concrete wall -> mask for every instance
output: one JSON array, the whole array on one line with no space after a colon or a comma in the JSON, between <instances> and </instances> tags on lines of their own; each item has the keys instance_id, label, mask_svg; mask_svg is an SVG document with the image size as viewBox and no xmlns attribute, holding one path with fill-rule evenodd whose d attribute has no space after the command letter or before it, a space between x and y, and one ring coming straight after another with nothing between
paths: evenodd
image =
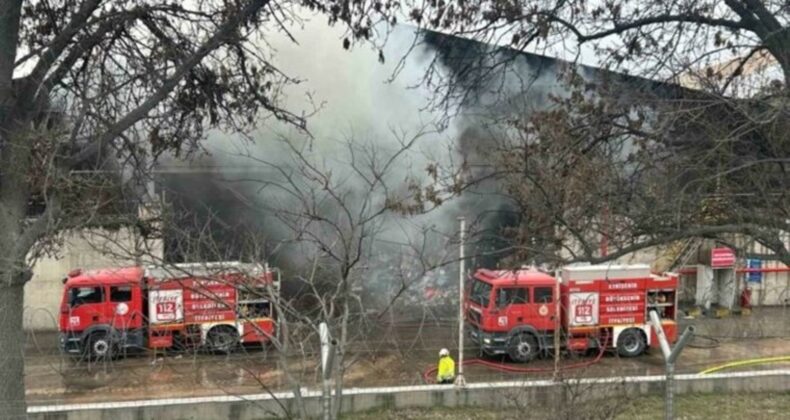
<instances>
[{"instance_id":1,"label":"concrete wall","mask_svg":"<svg viewBox=\"0 0 790 420\"><path fill-rule=\"evenodd\" d=\"M760 306L763 305L787 305L790 301L790 272L782 273L763 273L762 281L758 283L748 283L753 292L752 300L754 305ZM763 266L769 268L773 268L786 267L782 264L775 261L768 262L764 260Z\"/></svg>"},{"instance_id":2,"label":"concrete wall","mask_svg":"<svg viewBox=\"0 0 790 420\"><path fill-rule=\"evenodd\" d=\"M763 273L761 282L749 282L748 285L752 290L752 300L754 305L785 305L790 303L790 272L779 272L775 273ZM752 243L749 247L750 252L757 254L769 254L770 250L757 243ZM764 260L761 265L765 268L783 268L787 266L777 261L768 261ZM790 235L785 239L787 246L790 246Z\"/></svg>"},{"instance_id":3,"label":"concrete wall","mask_svg":"<svg viewBox=\"0 0 790 420\"><path fill-rule=\"evenodd\" d=\"M557 383L548 380L469 384L466 388L458 389L451 385L432 385L401 387L348 389L344 392L343 411L347 413L381 408L392 409L445 406L522 407L558 407L573 398L574 402L604 398L610 401L615 398L627 399L632 396L661 393L664 388L664 376L634 376L581 379ZM205 419L209 418L238 420L257 419L280 416L284 413L283 407L294 410L294 401L290 393L206 397L46 406L32 406L28 408L29 419L66 420L90 420ZM678 394L689 393L784 392L790 389L790 370L758 371L703 375L697 374L676 375L676 390ZM308 415L317 416L320 412L320 395L317 391L304 392Z\"/></svg>"},{"instance_id":4,"label":"concrete wall","mask_svg":"<svg viewBox=\"0 0 790 420\"><path fill-rule=\"evenodd\" d=\"M707 309L716 304L730 308L739 307L740 294L745 284L744 273L733 274L733 270L712 270L709 266L699 265L683 267L687 270L696 270L696 274L684 274L681 279L681 288L693 291L694 304ZM776 273L763 273L761 282L747 282L747 286L752 290L752 306L770 306L787 305L790 301L790 272L778 272ZM763 261L763 268L782 268L787 266L777 261ZM681 296L682 299L689 296Z\"/></svg>"},{"instance_id":5,"label":"concrete wall","mask_svg":"<svg viewBox=\"0 0 790 420\"><path fill-rule=\"evenodd\" d=\"M760 282L746 282L746 275L726 269L713 270L710 266L711 249L717 245L713 240L702 241L693 249L689 249L687 254L681 256L682 269L689 271L681 276L681 300L691 302L700 307L709 308L717 305L731 309L739 307L740 294L745 285L752 289L752 306L767 306L786 305L790 303L790 272L763 273ZM653 270L675 257L670 249L650 248L627 257L624 261L632 260L652 264ZM748 238L738 236L733 241L739 250L756 255L761 255L771 258L772 251L753 241L748 241ZM785 264L775 260L762 260L762 268L788 268ZM745 258L739 258L735 267L741 268L746 266ZM790 236L782 238L790 247Z\"/></svg>"},{"instance_id":6,"label":"concrete wall","mask_svg":"<svg viewBox=\"0 0 790 420\"><path fill-rule=\"evenodd\" d=\"M57 320L62 290L62 280L69 271L76 268L89 269L106 267L134 265L136 259L144 261L151 258L161 259L163 250L161 241L142 242L128 227L115 230L105 230L101 229L64 232L60 238L62 244L57 254L39 259L34 266L32 279L25 287L25 310L24 325L26 329L42 331L57 329ZM143 256L135 258L135 254ZM134 246L137 241L139 246Z\"/></svg>"},{"instance_id":7,"label":"concrete wall","mask_svg":"<svg viewBox=\"0 0 790 420\"><path fill-rule=\"evenodd\" d=\"M734 269L714 269L705 265L696 265L696 272L695 304L707 310L717 306L732 309L738 306L738 302L741 286L737 277Z\"/></svg>"}]
</instances>

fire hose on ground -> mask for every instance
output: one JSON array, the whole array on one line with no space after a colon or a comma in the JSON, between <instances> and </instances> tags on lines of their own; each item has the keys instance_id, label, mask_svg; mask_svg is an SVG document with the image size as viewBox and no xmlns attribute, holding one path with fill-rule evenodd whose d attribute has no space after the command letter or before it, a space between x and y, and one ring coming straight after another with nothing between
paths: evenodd
<instances>
[{"instance_id":1,"label":"fire hose on ground","mask_svg":"<svg viewBox=\"0 0 790 420\"><path fill-rule=\"evenodd\" d=\"M738 360L715 366L706 369L700 372L700 374L708 374L727 369L745 366L757 365L775 363L783 363L790 362L790 354L785 356L781 356L758 358Z\"/></svg>"},{"instance_id":2,"label":"fire hose on ground","mask_svg":"<svg viewBox=\"0 0 790 420\"><path fill-rule=\"evenodd\" d=\"M721 341L717 338L709 335L695 334L691 342L686 345L691 348L704 349L713 349L718 347L721 345Z\"/></svg>"},{"instance_id":3,"label":"fire hose on ground","mask_svg":"<svg viewBox=\"0 0 790 420\"><path fill-rule=\"evenodd\" d=\"M503 364L486 360L479 358L464 360L463 366L481 365L496 370L507 373L515 374L534 373L550 373L555 371L555 367L527 368ZM574 369L578 369L590 366L600 361L607 349L605 345L601 345L600 342L607 343L608 337L604 335L604 340L599 341L599 351L593 359L567 365L560 366L556 369L560 371L565 371ZM435 383L435 377L438 367L433 367L423 372L423 379L427 384Z\"/></svg>"}]
</instances>

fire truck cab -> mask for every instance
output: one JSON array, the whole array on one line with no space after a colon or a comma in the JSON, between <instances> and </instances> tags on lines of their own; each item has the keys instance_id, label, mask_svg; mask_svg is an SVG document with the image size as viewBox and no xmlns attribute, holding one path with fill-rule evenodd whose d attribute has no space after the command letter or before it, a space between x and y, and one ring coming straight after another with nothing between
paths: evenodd
<instances>
[{"instance_id":1,"label":"fire truck cab","mask_svg":"<svg viewBox=\"0 0 790 420\"><path fill-rule=\"evenodd\" d=\"M554 349L554 334L560 334L560 345L570 350L581 351L602 346L614 349L623 357L639 356L650 346L659 345L655 334L648 322L648 311L658 311L668 340L676 340L677 275L660 276L651 274L648 265L615 266L611 265L563 267L558 278L534 269L506 270L478 270L472 277L465 301L465 312L472 341L478 344L483 353L489 355L507 355L515 361L528 362L544 351Z\"/></svg>"},{"instance_id":2,"label":"fire truck cab","mask_svg":"<svg viewBox=\"0 0 790 420\"><path fill-rule=\"evenodd\" d=\"M536 270L498 271L481 269L474 274L471 286L467 295L466 312L472 340L479 343L483 352L490 355L507 354L514 360L525 362L531 360L537 356L540 349L547 348L551 345L553 333L556 325L556 298L557 283L554 277Z\"/></svg>"},{"instance_id":3,"label":"fire truck cab","mask_svg":"<svg viewBox=\"0 0 790 420\"><path fill-rule=\"evenodd\" d=\"M232 350L239 343L264 343L269 341L275 332L275 325L271 294L279 290L279 282L276 272L265 266L235 262L221 262L200 264L178 264L166 267L135 267L100 269L88 271L74 270L65 278L59 321L61 349L66 353L92 358L113 357L124 353L129 349L154 349L204 347L223 352Z\"/></svg>"}]
</instances>

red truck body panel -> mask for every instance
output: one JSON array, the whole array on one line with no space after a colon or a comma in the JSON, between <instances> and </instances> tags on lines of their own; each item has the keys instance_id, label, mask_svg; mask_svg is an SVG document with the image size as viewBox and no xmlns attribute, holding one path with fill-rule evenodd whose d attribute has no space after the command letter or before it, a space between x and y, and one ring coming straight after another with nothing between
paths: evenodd
<instances>
[{"instance_id":1,"label":"red truck body panel","mask_svg":"<svg viewBox=\"0 0 790 420\"><path fill-rule=\"evenodd\" d=\"M73 353L81 350L87 337L92 334L112 334L126 340L136 339L134 343L124 345L153 348L168 348L177 344L204 345L216 326L234 331L241 343L262 343L270 341L276 331L272 304L267 297L280 287L273 270L258 265L234 263L207 263L205 267L195 264L177 265L170 270L136 267L97 270L82 272L76 269L65 280L59 323L64 349Z\"/></svg>"},{"instance_id":2,"label":"red truck body panel","mask_svg":"<svg viewBox=\"0 0 790 420\"><path fill-rule=\"evenodd\" d=\"M651 273L647 265L627 266L588 266L563 268L559 279L533 269L509 271L478 270L474 275L465 302L467 319L471 326L473 339L483 344L483 350L495 354L505 352L504 348L514 334L533 334L544 348L552 346L551 339L558 327L563 331L563 344L575 350L585 349L592 344L616 347L619 335L628 329L637 329L637 333L630 332L626 335L641 334L645 343L651 346L659 345L651 326L648 322L648 310L659 311L668 340L674 342L677 336L676 316L678 279L676 275L658 276ZM557 298L560 304L560 319L556 318Z\"/></svg>"},{"instance_id":3,"label":"red truck body panel","mask_svg":"<svg viewBox=\"0 0 790 420\"><path fill-rule=\"evenodd\" d=\"M125 268L93 270L84 272L76 270L68 277L62 298L59 325L61 331L81 332L95 324L105 324L124 329L141 327L143 323L141 284L144 270L139 267L127 267Z\"/></svg>"},{"instance_id":4,"label":"red truck body panel","mask_svg":"<svg viewBox=\"0 0 790 420\"><path fill-rule=\"evenodd\" d=\"M488 297L493 304L485 305L466 299L467 313L471 312L481 315L474 317L486 331L497 332L506 332L528 321L537 328L543 330L553 330L555 325L556 308L554 292L556 285L556 280L550 275L534 270L505 271L507 270L496 271L481 269L474 275L474 281L482 281L492 286ZM506 304L497 301L500 297L497 292L504 289L516 296Z\"/></svg>"}]
</instances>

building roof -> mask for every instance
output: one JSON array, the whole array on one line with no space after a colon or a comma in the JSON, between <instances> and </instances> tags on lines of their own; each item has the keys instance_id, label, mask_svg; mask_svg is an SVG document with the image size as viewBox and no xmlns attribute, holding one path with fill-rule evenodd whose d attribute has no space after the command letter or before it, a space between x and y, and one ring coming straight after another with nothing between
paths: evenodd
<instances>
[{"instance_id":1,"label":"building roof","mask_svg":"<svg viewBox=\"0 0 790 420\"><path fill-rule=\"evenodd\" d=\"M542 81L552 84L551 88L568 88L567 84L558 77L560 71L571 68L584 77L587 87L609 85L613 85L605 91L607 96L629 99L637 92L649 93L656 98L669 99L696 97L700 91L676 84L583 64L545 55L515 49L509 46L494 45L463 37L424 29L420 29L423 43L435 52L439 61L456 79L450 89L464 89L473 91L491 89L491 85L498 89L506 89L508 95L535 95L537 91L547 89L539 83L541 76L550 76ZM466 106L480 98L480 91L475 94L461 95ZM500 85L506 76L515 76L521 83ZM548 108L553 103L547 102L538 108Z\"/></svg>"}]
</instances>

